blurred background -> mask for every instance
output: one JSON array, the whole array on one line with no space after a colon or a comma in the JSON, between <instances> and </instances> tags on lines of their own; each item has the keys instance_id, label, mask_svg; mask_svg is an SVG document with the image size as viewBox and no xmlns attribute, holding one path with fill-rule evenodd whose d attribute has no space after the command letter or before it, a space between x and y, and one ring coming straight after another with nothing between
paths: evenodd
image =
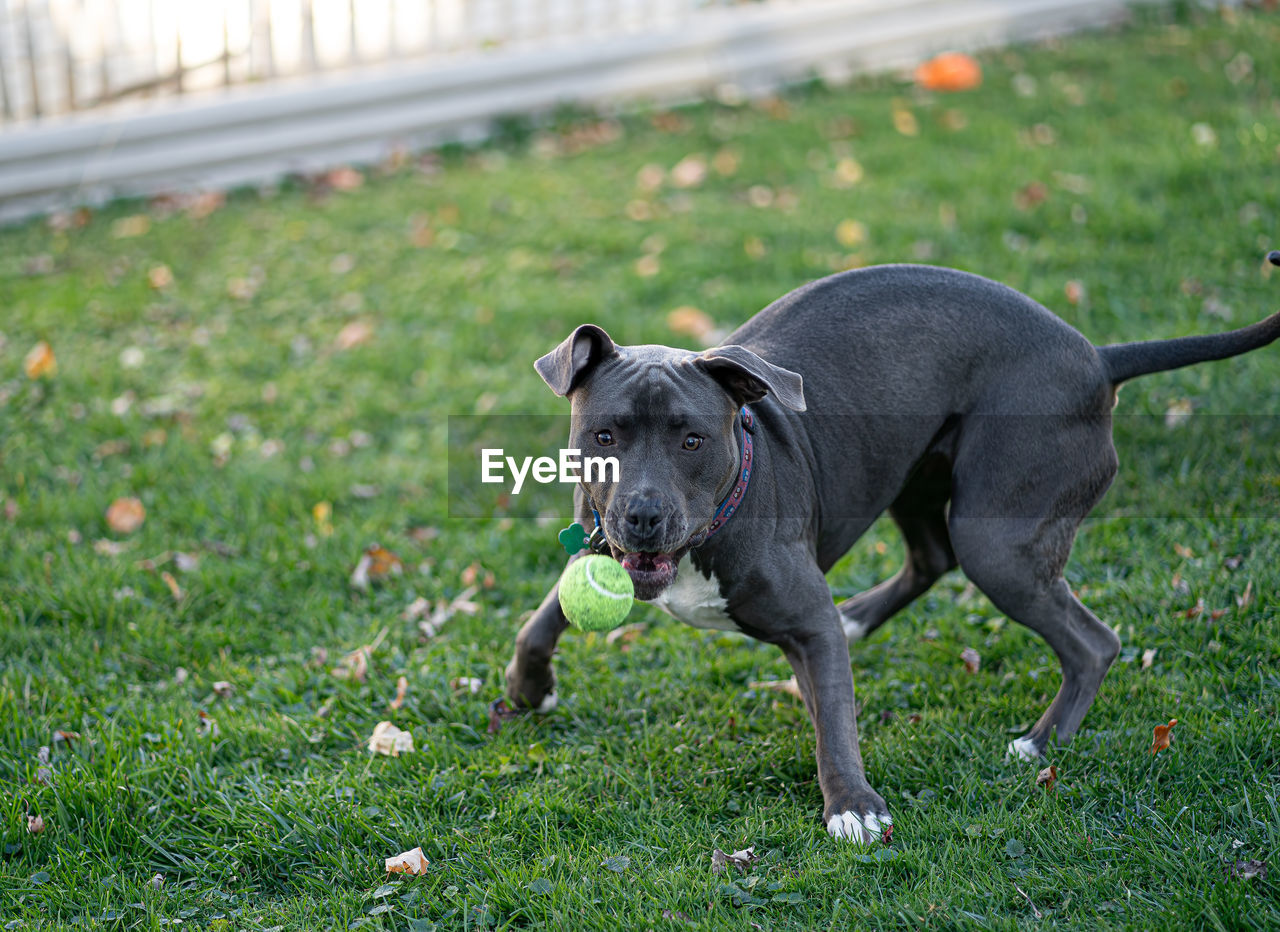
<instances>
[{"instance_id":1,"label":"blurred background","mask_svg":"<svg viewBox=\"0 0 1280 932\"><path fill-rule=\"evenodd\" d=\"M496 119L545 114L568 103L611 108L712 96L732 102L811 75L842 84L854 74L908 65L942 49L987 47L1121 19L1130 5L1119 0L757 0L248 0L0 0L0 221L65 206L182 188L224 188L352 162L377 162L396 152L488 136Z\"/></svg>"}]
</instances>

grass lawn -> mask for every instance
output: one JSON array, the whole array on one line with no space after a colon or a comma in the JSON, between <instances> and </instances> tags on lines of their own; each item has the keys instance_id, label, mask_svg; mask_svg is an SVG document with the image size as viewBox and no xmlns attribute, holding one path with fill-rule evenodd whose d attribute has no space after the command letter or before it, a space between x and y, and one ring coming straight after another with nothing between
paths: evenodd
<instances>
[{"instance_id":1,"label":"grass lawn","mask_svg":"<svg viewBox=\"0 0 1280 932\"><path fill-rule=\"evenodd\" d=\"M1254 321L1280 304L1280 275L1267 280L1261 257L1280 243L1280 17L1275 13L1152 14L1129 30L984 55L980 90L930 97L885 77L837 90L811 87L760 105L711 104L601 124L566 112L551 133L507 125L501 143L352 177L236 195L214 212L121 203L61 230L39 222L0 234L0 928L293 929L961 927L1277 928L1280 912L1280 349L1136 381L1123 390L1116 433L1122 473L1075 548L1068 579L1126 645L1075 743L1052 752L1057 788L1037 790L1035 765L1004 762L1005 743L1036 719L1058 686L1057 665L1043 641L1002 617L956 573L852 652L868 774L896 816L892 847L869 854L830 840L821 824L812 730L799 701L749 684L790 675L780 652L733 635L688 629L642 606L624 642L568 633L557 661L562 702L553 715L485 731L517 627L561 569L555 522L450 519L445 494L448 414L563 412L529 365L580 322L600 322L621 342L696 343L668 326L668 311L691 304L728 329L788 289L849 264L919 259L978 272L1026 291L1099 343L1216 331ZM902 549L892 525L881 522L829 576L840 598L895 571ZM364 592L348 582L362 549L374 540L401 555L406 572ZM480 590L429 639L405 612L416 599L453 600L474 581ZM416 753L371 757L364 744L383 718L413 732ZM420 844L432 864L424 877L386 881L382 859ZM145 524L131 535L111 531L103 513L125 495L145 504ZM713 874L710 854L751 846L763 857L742 875ZM56 376L28 380L23 357L41 339L57 354ZM1152 726L1178 718L1171 750L1151 755ZM1231 864L1268 861L1271 876L1232 877ZM369 644L367 671L331 672ZM958 659L965 647L982 655L976 674ZM402 708L390 709L399 676L408 680Z\"/></svg>"}]
</instances>

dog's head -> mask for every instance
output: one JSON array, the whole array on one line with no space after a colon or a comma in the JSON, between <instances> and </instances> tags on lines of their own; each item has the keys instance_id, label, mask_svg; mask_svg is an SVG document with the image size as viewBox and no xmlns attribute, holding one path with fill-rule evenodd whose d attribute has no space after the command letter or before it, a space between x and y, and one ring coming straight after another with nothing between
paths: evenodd
<instances>
[{"instance_id":1,"label":"dog's head","mask_svg":"<svg viewBox=\"0 0 1280 932\"><path fill-rule=\"evenodd\" d=\"M587 457L615 457L619 465L617 481L610 475L590 475L584 486L599 515L612 552L632 576L638 599L654 599L674 581L679 560L707 529L721 500L730 492L737 478L741 451L733 428L739 408L769 395L791 410L804 410L801 376L771 364L741 346L723 346L700 353L657 345L617 346L599 326L581 325L551 353L537 360L534 367L557 395L570 397L572 407L570 445Z\"/></svg>"}]
</instances>

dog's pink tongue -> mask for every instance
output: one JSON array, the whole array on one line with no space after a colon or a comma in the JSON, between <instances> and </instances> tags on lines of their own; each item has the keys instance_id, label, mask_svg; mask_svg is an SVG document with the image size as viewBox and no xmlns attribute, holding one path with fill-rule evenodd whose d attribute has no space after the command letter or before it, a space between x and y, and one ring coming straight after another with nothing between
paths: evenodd
<instances>
[{"instance_id":1,"label":"dog's pink tongue","mask_svg":"<svg viewBox=\"0 0 1280 932\"><path fill-rule=\"evenodd\" d=\"M650 572L672 569L676 562L672 554L662 553L653 553L633 552L625 554L621 562L624 569L629 571Z\"/></svg>"}]
</instances>

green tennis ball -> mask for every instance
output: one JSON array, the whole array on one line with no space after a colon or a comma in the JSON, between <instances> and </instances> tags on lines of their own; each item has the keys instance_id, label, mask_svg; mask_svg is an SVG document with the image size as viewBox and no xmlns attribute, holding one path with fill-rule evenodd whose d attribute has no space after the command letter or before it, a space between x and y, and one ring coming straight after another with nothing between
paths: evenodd
<instances>
[{"instance_id":1,"label":"green tennis ball","mask_svg":"<svg viewBox=\"0 0 1280 932\"><path fill-rule=\"evenodd\" d=\"M558 596L562 610L570 622L583 631L604 631L613 629L622 623L631 609L634 596L634 586L629 574L618 562L606 556L597 554L584 556L570 564L562 575L559 585Z\"/></svg>"}]
</instances>

